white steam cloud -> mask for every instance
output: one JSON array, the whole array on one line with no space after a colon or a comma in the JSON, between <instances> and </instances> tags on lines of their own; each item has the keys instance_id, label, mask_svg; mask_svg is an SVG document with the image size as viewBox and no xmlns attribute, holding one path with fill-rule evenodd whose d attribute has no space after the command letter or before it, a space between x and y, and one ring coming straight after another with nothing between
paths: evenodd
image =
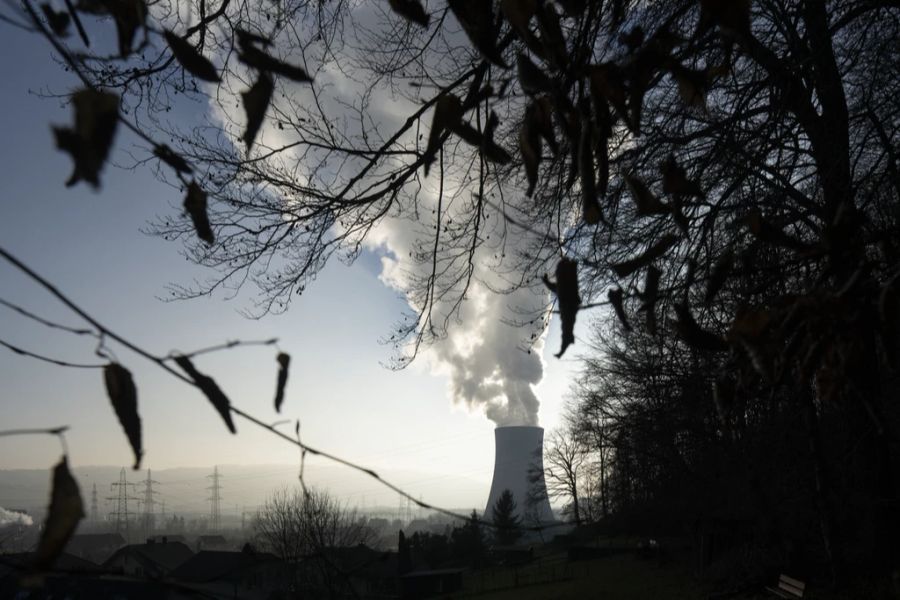
<instances>
[{"instance_id":1,"label":"white steam cloud","mask_svg":"<svg viewBox=\"0 0 900 600\"><path fill-rule=\"evenodd\" d=\"M8 510L0 506L0 527L18 525L25 526L29 526L33 525L33 519L28 515L20 512Z\"/></svg>"},{"instance_id":2,"label":"white steam cloud","mask_svg":"<svg viewBox=\"0 0 900 600\"><path fill-rule=\"evenodd\" d=\"M465 300L455 313L455 294L434 298L432 308L435 323L450 317L451 323L447 335L423 350L422 357L434 373L449 377L448 392L454 402L482 412L499 426L538 424L539 402L533 387L543 379L544 367L542 358L545 330L543 321L529 322L547 308L548 293L541 283L506 293L514 287L500 272L508 266L501 256L515 257L529 245L529 233L507 228L495 210L482 224L482 232L491 231L504 241L484 245L475 252L473 277ZM429 276L431 264L412 260L420 251L419 242L432 234L431 223L411 223L406 215L391 214L385 217L364 242L366 249L382 254L381 282L403 294L414 311L422 308L409 293L413 282ZM364 93L371 94L373 114L368 115L385 132L393 131L417 108L415 104L379 89L366 90L364 85L346 77L341 69L326 63L315 74L315 83L324 95L350 100ZM242 145L239 138L244 115L235 95L210 105L212 118L225 125L235 145ZM434 214L438 176L433 172L417 195L416 208L419 215ZM290 132L281 130L271 121L266 121L257 138L274 147L289 145L293 141ZM465 189L450 206L444 205L442 223L463 221L474 207L458 199L471 193ZM291 175L303 180L312 174L303 172L301 157L297 156ZM225 90L238 90L242 87L227 74ZM310 92L303 86L291 86L291 93L299 96ZM459 182L444 181L445 192L449 193ZM419 132L414 129L399 143L410 142ZM344 122L340 114L334 114L334 122ZM366 2L358 10L373 10ZM526 326L516 326L513 321L526 321ZM327 100L323 103L336 107L341 105ZM523 192L509 189L512 194Z\"/></svg>"}]
</instances>

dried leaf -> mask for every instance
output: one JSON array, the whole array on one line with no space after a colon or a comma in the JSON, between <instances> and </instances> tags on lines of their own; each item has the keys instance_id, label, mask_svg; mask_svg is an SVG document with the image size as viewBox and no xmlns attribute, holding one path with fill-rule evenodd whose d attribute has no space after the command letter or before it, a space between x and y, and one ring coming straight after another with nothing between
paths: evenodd
<instances>
[{"instance_id":1,"label":"dried leaf","mask_svg":"<svg viewBox=\"0 0 900 600\"><path fill-rule=\"evenodd\" d=\"M704 299L705 304L710 304L724 284L730 272L734 259L734 253L732 248L728 248L716 261L712 267L708 279Z\"/></svg>"},{"instance_id":2,"label":"dried leaf","mask_svg":"<svg viewBox=\"0 0 900 600\"><path fill-rule=\"evenodd\" d=\"M683 341L694 348L713 351L722 351L726 350L728 346L722 337L702 329L696 321L687 305L683 303L677 303L674 308L676 315L676 319L674 323L677 332Z\"/></svg>"},{"instance_id":3,"label":"dried leaf","mask_svg":"<svg viewBox=\"0 0 900 600\"><path fill-rule=\"evenodd\" d=\"M436 101L428 140L423 159L425 175L427 177L431 165L434 161L441 144L441 137L448 129L458 124L461 119L463 111L462 104L459 98L453 94L448 93L439 97Z\"/></svg>"},{"instance_id":4,"label":"dried leaf","mask_svg":"<svg viewBox=\"0 0 900 600\"><path fill-rule=\"evenodd\" d=\"M686 68L675 64L672 68L672 74L676 81L681 99L686 107L695 109L706 112L707 108L706 97L709 85L707 74L705 71L700 71Z\"/></svg>"},{"instance_id":5,"label":"dried leaf","mask_svg":"<svg viewBox=\"0 0 900 600\"><path fill-rule=\"evenodd\" d=\"M541 157L542 146L541 139L533 122L533 118L529 118L529 111L526 111L526 115L519 132L519 145L528 181L528 186L526 194L529 198L532 195L538 180Z\"/></svg>"},{"instance_id":6,"label":"dried leaf","mask_svg":"<svg viewBox=\"0 0 900 600\"><path fill-rule=\"evenodd\" d=\"M183 205L186 212L190 215L196 232L199 238L211 246L214 243L215 239L208 217L207 208L207 194L193 181L189 184Z\"/></svg>"},{"instance_id":7,"label":"dried leaf","mask_svg":"<svg viewBox=\"0 0 900 600\"><path fill-rule=\"evenodd\" d=\"M744 219L750 232L756 237L762 241L799 251L810 251L810 246L789 235L766 219L758 209L753 209Z\"/></svg>"},{"instance_id":8,"label":"dried leaf","mask_svg":"<svg viewBox=\"0 0 900 600\"><path fill-rule=\"evenodd\" d=\"M627 319L623 304L623 291L620 287L614 289L610 289L607 294L609 302L611 303L619 320L626 331L631 331L632 328Z\"/></svg>"},{"instance_id":9,"label":"dried leaf","mask_svg":"<svg viewBox=\"0 0 900 600\"><path fill-rule=\"evenodd\" d=\"M732 36L750 33L750 0L700 0L700 13L697 32L695 34L695 39L701 37L714 25L718 27L723 35Z\"/></svg>"},{"instance_id":10,"label":"dried leaf","mask_svg":"<svg viewBox=\"0 0 900 600\"><path fill-rule=\"evenodd\" d=\"M637 216L647 216L659 214L669 214L669 208L659 200L639 178L625 173L623 178L630 192L635 204Z\"/></svg>"},{"instance_id":11,"label":"dried leaf","mask_svg":"<svg viewBox=\"0 0 900 600\"><path fill-rule=\"evenodd\" d=\"M236 433L236 429L232 419L229 399L221 390L213 379L208 376L197 371L188 357L184 356L178 356L173 359L190 378L194 381L195 385L199 388L213 405L220 415L231 433Z\"/></svg>"},{"instance_id":12,"label":"dried leaf","mask_svg":"<svg viewBox=\"0 0 900 600\"><path fill-rule=\"evenodd\" d=\"M601 208L597 198L596 181L596 174L593 153L593 146L590 127L582 127L578 155L579 173L581 181L582 213L585 222L592 225L599 223L603 218Z\"/></svg>"},{"instance_id":13,"label":"dried leaf","mask_svg":"<svg viewBox=\"0 0 900 600\"><path fill-rule=\"evenodd\" d=\"M195 49L191 44L181 37L170 31L166 30L164 36L174 56L181 66L190 73L199 79L210 82L220 82L219 74L213 64Z\"/></svg>"},{"instance_id":14,"label":"dried leaf","mask_svg":"<svg viewBox=\"0 0 900 600\"><path fill-rule=\"evenodd\" d=\"M156 145L154 149L154 155L180 173L187 174L193 173L190 166L183 157L176 153L166 144Z\"/></svg>"},{"instance_id":15,"label":"dried leaf","mask_svg":"<svg viewBox=\"0 0 900 600\"><path fill-rule=\"evenodd\" d=\"M702 197L703 193L696 181L691 180L687 178L686 171L675 161L674 156L670 155L666 161L661 165L660 170L663 177L663 193Z\"/></svg>"},{"instance_id":16,"label":"dried leaf","mask_svg":"<svg viewBox=\"0 0 900 600\"><path fill-rule=\"evenodd\" d=\"M74 162L74 170L65 184L70 187L83 179L94 187L99 187L99 175L110 151L118 123L119 96L111 93L86 89L73 93L72 100L75 116L74 128L54 127L54 131L57 147L71 155Z\"/></svg>"},{"instance_id":17,"label":"dried leaf","mask_svg":"<svg viewBox=\"0 0 900 600\"><path fill-rule=\"evenodd\" d=\"M568 63L568 53L564 36L562 30L559 17L553 4L549 2L542 2L538 4L537 17L538 27L541 34L541 41L544 48L544 53L551 65L558 70L563 70Z\"/></svg>"},{"instance_id":18,"label":"dried leaf","mask_svg":"<svg viewBox=\"0 0 900 600\"><path fill-rule=\"evenodd\" d=\"M77 483L70 472L65 455L53 470L51 498L43 528L34 558L33 567L38 570L47 570L51 568L58 557L75 531L80 520L85 516L83 503Z\"/></svg>"},{"instance_id":19,"label":"dried leaf","mask_svg":"<svg viewBox=\"0 0 900 600\"><path fill-rule=\"evenodd\" d=\"M482 154L487 161L499 164L508 164L512 159L508 152L494 141L494 133L499 122L499 118L494 111L491 111L482 134L478 134L478 146Z\"/></svg>"},{"instance_id":20,"label":"dried leaf","mask_svg":"<svg viewBox=\"0 0 900 600\"><path fill-rule=\"evenodd\" d=\"M274 401L276 412L279 412L284 399L284 395L285 387L287 382L290 357L288 354L282 352L277 355L277 361L279 364L279 369L277 379L277 383L275 399Z\"/></svg>"},{"instance_id":21,"label":"dried leaf","mask_svg":"<svg viewBox=\"0 0 900 600\"><path fill-rule=\"evenodd\" d=\"M123 428L134 453L135 459L133 469L139 469L143 452L142 447L142 438L141 421L137 406L137 391L131 374L129 370L117 363L111 363L104 368L104 379L107 392L119 421Z\"/></svg>"},{"instance_id":22,"label":"dried leaf","mask_svg":"<svg viewBox=\"0 0 900 600\"><path fill-rule=\"evenodd\" d=\"M242 100L247 117L247 123L245 132L242 138L246 143L248 153L251 148L262 124L272 96L274 85L272 80L267 73L260 73L256 83L247 91L241 93Z\"/></svg>"},{"instance_id":23,"label":"dried leaf","mask_svg":"<svg viewBox=\"0 0 900 600\"><path fill-rule=\"evenodd\" d=\"M671 234L664 234L660 240L648 248L640 255L632 259L612 265L614 271L618 277L626 277L641 268L648 266L654 260L660 257L670 248L678 242L678 236Z\"/></svg>"},{"instance_id":24,"label":"dried leaf","mask_svg":"<svg viewBox=\"0 0 900 600\"><path fill-rule=\"evenodd\" d=\"M652 335L656 335L657 329L657 323L655 309L656 304L658 300L658 291L661 272L659 269L651 265L647 270L644 289L641 295L642 303L640 310L646 311L646 324L648 332Z\"/></svg>"},{"instance_id":25,"label":"dried leaf","mask_svg":"<svg viewBox=\"0 0 900 600\"><path fill-rule=\"evenodd\" d=\"M429 17L421 3L417 0L389 0L389 4L393 11L404 18L423 27L428 27L430 21Z\"/></svg>"},{"instance_id":26,"label":"dried leaf","mask_svg":"<svg viewBox=\"0 0 900 600\"><path fill-rule=\"evenodd\" d=\"M615 110L619 117L627 120L628 112L626 102L627 93L624 74L619 66L609 62L596 65L589 66L590 91L595 103L604 98Z\"/></svg>"},{"instance_id":27,"label":"dried leaf","mask_svg":"<svg viewBox=\"0 0 900 600\"><path fill-rule=\"evenodd\" d=\"M530 21L537 11L537 0L501 0L500 5L501 12L521 40L525 43L529 50L539 56L543 56L544 51L540 41L532 31L530 25Z\"/></svg>"},{"instance_id":28,"label":"dried leaf","mask_svg":"<svg viewBox=\"0 0 900 600\"><path fill-rule=\"evenodd\" d=\"M619 37L619 41L627 47L630 53L636 52L644 42L645 38L645 33L642 27L638 26L633 26L627 34L621 34Z\"/></svg>"},{"instance_id":29,"label":"dried leaf","mask_svg":"<svg viewBox=\"0 0 900 600\"><path fill-rule=\"evenodd\" d=\"M548 289L556 293L560 316L562 335L562 341L560 351L555 355L558 359L563 355L568 346L575 342L574 327L576 318L581 302L578 284L577 262L562 257L558 263L556 269L556 282L551 282L547 276L543 275L543 280Z\"/></svg>"},{"instance_id":30,"label":"dried leaf","mask_svg":"<svg viewBox=\"0 0 900 600\"><path fill-rule=\"evenodd\" d=\"M553 109L551 100L546 95L533 100L526 109L526 118L547 143L554 155L558 154L559 148L556 138L553 120Z\"/></svg>"},{"instance_id":31,"label":"dried leaf","mask_svg":"<svg viewBox=\"0 0 900 600\"><path fill-rule=\"evenodd\" d=\"M138 29L145 27L148 11L144 0L104 0L103 4L107 7L108 13L112 15L116 24L119 50L121 56L126 57L131 54L136 33Z\"/></svg>"},{"instance_id":32,"label":"dried leaf","mask_svg":"<svg viewBox=\"0 0 900 600\"><path fill-rule=\"evenodd\" d=\"M554 88L553 80L544 73L542 69L533 63L525 54L521 52L517 54L517 70L519 82L523 90L530 95L538 95L545 92L551 92Z\"/></svg>"},{"instance_id":33,"label":"dried leaf","mask_svg":"<svg viewBox=\"0 0 900 600\"><path fill-rule=\"evenodd\" d=\"M261 71L261 75L264 73L281 75L297 82L304 83L313 81L313 78L302 68L282 61L273 57L259 49L255 46L248 44L242 46L238 56L239 60L251 67Z\"/></svg>"},{"instance_id":34,"label":"dried leaf","mask_svg":"<svg viewBox=\"0 0 900 600\"><path fill-rule=\"evenodd\" d=\"M69 14L65 12L56 12L49 3L42 3L40 7L48 24L55 35L61 38L68 36L68 28L71 22L71 18Z\"/></svg>"},{"instance_id":35,"label":"dried leaf","mask_svg":"<svg viewBox=\"0 0 900 600\"><path fill-rule=\"evenodd\" d=\"M503 68L508 68L497 45L499 37L496 30L493 9L493 2L486 2L482 0L448 0L448 5L462 27L471 42L484 58L490 62Z\"/></svg>"}]
</instances>

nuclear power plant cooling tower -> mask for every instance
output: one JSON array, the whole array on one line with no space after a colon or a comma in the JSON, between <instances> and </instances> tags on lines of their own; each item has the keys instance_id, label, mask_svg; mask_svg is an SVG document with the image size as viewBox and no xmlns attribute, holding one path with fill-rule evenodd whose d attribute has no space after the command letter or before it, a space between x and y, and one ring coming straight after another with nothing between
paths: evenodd
<instances>
[{"instance_id":1,"label":"nuclear power plant cooling tower","mask_svg":"<svg viewBox=\"0 0 900 600\"><path fill-rule=\"evenodd\" d=\"M492 484L488 501L484 514L486 519L491 519L494 506L504 490L509 489L513 495L518 516L522 518L523 525L533 525L539 523L548 523L554 520L546 493L543 471L542 451L543 428L534 426L506 426L495 428L495 461ZM532 483L530 479L535 473L539 474L538 479Z\"/></svg>"}]
</instances>

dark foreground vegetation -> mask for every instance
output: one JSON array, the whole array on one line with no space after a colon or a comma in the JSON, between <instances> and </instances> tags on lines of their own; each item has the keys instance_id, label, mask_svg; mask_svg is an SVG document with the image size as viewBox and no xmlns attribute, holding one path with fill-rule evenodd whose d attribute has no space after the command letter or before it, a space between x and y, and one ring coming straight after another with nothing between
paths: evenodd
<instances>
[{"instance_id":1,"label":"dark foreground vegetation","mask_svg":"<svg viewBox=\"0 0 900 600\"><path fill-rule=\"evenodd\" d=\"M548 491L566 503L571 521L595 526L600 534L688 540L697 560L692 574L748 594L785 572L839 598L872 582L871 594L895 594L900 526L897 378L900 355L900 59L900 5L894 0L679 0L675 1L481 0L359 2L290 0L277 4L199 0L189 23L175 2L105 1L39 7L25 0L8 19L45 37L83 86L72 97L74 124L55 129L57 145L75 161L70 183L98 184L117 129L128 128L143 141L145 159L183 189L185 213L161 217L153 232L185 242L189 258L214 270L211 281L175 294L190 297L249 282L258 292L260 313L285 309L336 253L352 259L387 221L414 238L406 249L415 268L401 284L413 311L392 334L401 366L451 331L473 286L537 299L537 305L511 306L507 319L522 327L522 344L509 353L530 351L555 310L561 321L560 357L574 344L586 354L566 426L547 447ZM56 467L50 515L32 568L50 568L84 511L65 460ZM207 396L232 432L234 415L251 421L187 355L161 357L137 352ZM143 450L133 374L111 359L105 370L110 397L140 462ZM222 120L201 125L160 118L177 96L212 102ZM409 116L387 124L371 117L379 101L396 103ZM108 56L85 44L90 36L114 27L118 35ZM318 83L340 64L351 92ZM81 311L93 336L131 347ZM289 359L281 354L276 405L280 410ZM575 339L575 324L596 313L589 339ZM3 258L52 291L52 287L1 248ZM485 264L500 280L479 281Z\"/></svg>"}]
</instances>

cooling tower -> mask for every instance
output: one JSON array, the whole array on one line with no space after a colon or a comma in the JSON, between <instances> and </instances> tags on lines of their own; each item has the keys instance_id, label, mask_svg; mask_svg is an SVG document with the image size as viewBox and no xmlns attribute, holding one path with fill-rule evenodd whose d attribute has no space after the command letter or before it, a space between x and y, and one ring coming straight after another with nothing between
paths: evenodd
<instances>
[{"instance_id":1,"label":"cooling tower","mask_svg":"<svg viewBox=\"0 0 900 600\"><path fill-rule=\"evenodd\" d=\"M547 496L543 474L542 448L543 438L543 428L534 426L506 426L495 428L495 460L492 484L488 501L484 514L486 519L491 519L494 506L504 490L509 489L512 493L517 506L516 511L523 520L523 525L534 525L538 523L548 523L554 520ZM529 479L535 473L539 473L538 481L531 483Z\"/></svg>"}]
</instances>

